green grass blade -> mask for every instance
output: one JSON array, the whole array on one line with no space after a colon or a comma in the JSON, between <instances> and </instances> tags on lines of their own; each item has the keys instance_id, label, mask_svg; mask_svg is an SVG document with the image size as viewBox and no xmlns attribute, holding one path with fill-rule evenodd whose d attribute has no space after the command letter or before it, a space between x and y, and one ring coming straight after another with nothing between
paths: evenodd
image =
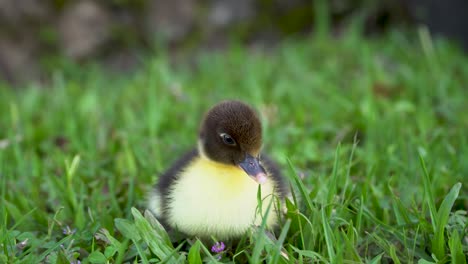
<instances>
[{"instance_id":1,"label":"green grass blade","mask_svg":"<svg viewBox=\"0 0 468 264\"><path fill-rule=\"evenodd\" d=\"M268 263L273 264L278 263L282 254L283 246L283 244L285 240L289 229L291 224L291 219L287 219L285 224L284 224L279 237L275 244L275 249L273 257L268 261Z\"/></svg>"},{"instance_id":2,"label":"green grass blade","mask_svg":"<svg viewBox=\"0 0 468 264\"><path fill-rule=\"evenodd\" d=\"M262 218L261 226L256 230L255 238L255 242L251 257L250 256L249 262L254 263L260 263L261 261L261 256L269 239L266 236L265 231L266 229L268 216L271 212L270 213L273 203L274 199L270 199L270 201L263 217ZM261 208L260 204L262 204L264 200L259 200L259 207Z\"/></svg>"},{"instance_id":3,"label":"green grass blade","mask_svg":"<svg viewBox=\"0 0 468 264\"><path fill-rule=\"evenodd\" d=\"M173 248L172 244L162 243L161 244L162 238L157 232L143 216L136 208L132 208L132 214L135 220L135 226L139 234L151 250L158 258L162 260L168 258L172 254Z\"/></svg>"},{"instance_id":4,"label":"green grass blade","mask_svg":"<svg viewBox=\"0 0 468 264\"><path fill-rule=\"evenodd\" d=\"M212 255L208 248L206 248L206 246L202 243L200 243L201 250L205 253L206 256L208 256L209 262L210 263L219 263Z\"/></svg>"},{"instance_id":5,"label":"green grass blade","mask_svg":"<svg viewBox=\"0 0 468 264\"><path fill-rule=\"evenodd\" d=\"M330 263L335 263L335 255L336 257L335 250L335 245L334 236L325 213L325 209L322 208L321 212L323 229L326 243L327 250L330 261Z\"/></svg>"},{"instance_id":6,"label":"green grass blade","mask_svg":"<svg viewBox=\"0 0 468 264\"><path fill-rule=\"evenodd\" d=\"M301 195L302 201L305 201L307 208L311 211L313 211L313 204L309 196L309 191L308 193L307 189L302 181L297 174L291 161L288 158L288 162L289 168L291 173L289 175L291 176L289 176L292 181L295 188L298 189Z\"/></svg>"},{"instance_id":7,"label":"green grass blade","mask_svg":"<svg viewBox=\"0 0 468 264\"><path fill-rule=\"evenodd\" d=\"M381 262L382 256L385 254L383 253L380 254L376 256L367 263L371 264L380 264Z\"/></svg>"},{"instance_id":8,"label":"green grass blade","mask_svg":"<svg viewBox=\"0 0 468 264\"><path fill-rule=\"evenodd\" d=\"M423 176L424 191L426 199L429 209L432 223L433 231L436 232L438 224L437 221L437 212L435 204L435 200L432 189L431 183L427 169L423 158L421 154L419 156L421 166L423 170Z\"/></svg>"},{"instance_id":9,"label":"green grass blade","mask_svg":"<svg viewBox=\"0 0 468 264\"><path fill-rule=\"evenodd\" d=\"M461 183L456 183L452 188L447 196L446 196L441 204L437 213L437 229L434 236L432 243L433 251L436 256L440 261L446 257L445 244L446 244L444 235L445 228L448 222L449 216L454 203L458 196L461 188Z\"/></svg>"},{"instance_id":10,"label":"green grass blade","mask_svg":"<svg viewBox=\"0 0 468 264\"><path fill-rule=\"evenodd\" d=\"M401 264L400 260L397 255L396 251L396 247L394 245L390 245L390 256L393 262L393 263L397 264Z\"/></svg>"},{"instance_id":11,"label":"green grass blade","mask_svg":"<svg viewBox=\"0 0 468 264\"><path fill-rule=\"evenodd\" d=\"M337 194L338 171L339 157L341 148L341 144L338 144L335 151L334 162L333 167L332 174L329 180L327 197L327 201L328 205L330 205L334 203L334 199ZM327 216L330 218L333 207L331 206L327 206L326 208Z\"/></svg>"},{"instance_id":12,"label":"green grass blade","mask_svg":"<svg viewBox=\"0 0 468 264\"><path fill-rule=\"evenodd\" d=\"M198 239L191 247L188 254L188 263L193 264L200 264L202 263L201 254L200 256L201 251L200 246L201 243Z\"/></svg>"},{"instance_id":13,"label":"green grass blade","mask_svg":"<svg viewBox=\"0 0 468 264\"><path fill-rule=\"evenodd\" d=\"M327 258L316 252L309 250L301 250L293 246L290 247L297 253L301 255L299 256L310 258L313 262L317 262L317 260L320 260L320 262L325 263L331 263Z\"/></svg>"},{"instance_id":14,"label":"green grass blade","mask_svg":"<svg viewBox=\"0 0 468 264\"><path fill-rule=\"evenodd\" d=\"M454 230L451 235L449 239L449 246L451 258L451 263L454 264L466 264L467 262L467 257L464 253L463 251L463 247L460 236L457 230Z\"/></svg>"}]
</instances>

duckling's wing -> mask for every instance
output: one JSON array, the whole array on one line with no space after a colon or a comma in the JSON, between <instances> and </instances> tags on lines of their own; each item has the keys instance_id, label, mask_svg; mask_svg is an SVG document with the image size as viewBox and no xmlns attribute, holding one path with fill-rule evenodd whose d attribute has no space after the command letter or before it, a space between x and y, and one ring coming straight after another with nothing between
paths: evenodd
<instances>
[{"instance_id":1,"label":"duckling's wing","mask_svg":"<svg viewBox=\"0 0 468 264\"><path fill-rule=\"evenodd\" d=\"M274 181L276 185L277 190L281 197L286 197L289 193L289 189L287 185L287 182L281 171L275 161L268 156L263 154L261 156L261 162L264 166L268 173Z\"/></svg>"},{"instance_id":2,"label":"duckling's wing","mask_svg":"<svg viewBox=\"0 0 468 264\"><path fill-rule=\"evenodd\" d=\"M164 221L167 202L167 197L170 191L172 186L179 176L181 171L183 171L188 165L191 161L199 155L197 149L193 149L186 153L180 158L166 171L159 177L158 182L154 187L150 194L148 198L148 206L151 211L155 214L158 219Z\"/></svg>"}]
</instances>

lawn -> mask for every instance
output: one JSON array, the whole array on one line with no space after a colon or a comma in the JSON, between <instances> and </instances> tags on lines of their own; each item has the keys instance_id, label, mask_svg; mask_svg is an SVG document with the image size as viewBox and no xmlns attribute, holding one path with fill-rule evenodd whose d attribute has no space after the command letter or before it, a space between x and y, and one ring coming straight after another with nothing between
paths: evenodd
<instances>
[{"instance_id":1,"label":"lawn","mask_svg":"<svg viewBox=\"0 0 468 264\"><path fill-rule=\"evenodd\" d=\"M466 263L468 249L468 57L454 45L444 40L434 39L423 29L407 33L390 32L378 38L365 38L352 30L337 38L315 37L287 40L271 50L250 49L234 44L228 50L197 55L190 63L172 64L169 55L146 57L142 68L131 74L113 74L93 65L65 64L61 70L53 73L51 84L31 85L16 90L1 83L0 91L0 263L98 263L207 262L303 263ZM211 245L192 239L173 245L154 218L145 212L145 196L157 178L178 156L195 144L199 122L204 112L219 101L228 98L240 99L253 105L261 114L264 127L264 149L275 158L290 181L294 199L287 201L288 212L274 238L259 227L235 245L228 244L220 254L210 253Z\"/></svg>"}]
</instances>

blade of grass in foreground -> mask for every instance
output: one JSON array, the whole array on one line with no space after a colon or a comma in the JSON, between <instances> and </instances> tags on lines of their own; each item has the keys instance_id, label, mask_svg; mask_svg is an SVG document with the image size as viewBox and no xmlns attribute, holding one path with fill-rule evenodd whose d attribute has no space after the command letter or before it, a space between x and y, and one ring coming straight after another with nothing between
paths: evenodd
<instances>
[{"instance_id":1,"label":"blade of grass in foreground","mask_svg":"<svg viewBox=\"0 0 468 264\"><path fill-rule=\"evenodd\" d=\"M338 164L339 156L341 148L341 144L338 144L337 148L336 146L334 161L333 169L332 173L328 186L327 202L328 204L326 211L328 218L329 216L330 218L333 207L331 205L333 204L335 195L337 195L337 185L338 177L337 179L338 173Z\"/></svg>"},{"instance_id":2,"label":"blade of grass in foreground","mask_svg":"<svg viewBox=\"0 0 468 264\"><path fill-rule=\"evenodd\" d=\"M382 256L386 253L382 253L378 255L372 259L367 263L371 264L380 264L381 262L381 260Z\"/></svg>"},{"instance_id":3,"label":"blade of grass in foreground","mask_svg":"<svg viewBox=\"0 0 468 264\"><path fill-rule=\"evenodd\" d=\"M165 240L161 237L158 233L143 216L136 208L132 208L132 214L135 220L135 226L139 234L151 250L158 258L162 260L168 258L171 254L174 248L173 248L172 244L164 243L160 242Z\"/></svg>"},{"instance_id":4,"label":"blade of grass in foreground","mask_svg":"<svg viewBox=\"0 0 468 264\"><path fill-rule=\"evenodd\" d=\"M208 264L209 263L219 263L212 255L210 251L205 247L203 243L200 243L200 247L201 249L206 255L209 260Z\"/></svg>"},{"instance_id":5,"label":"blade of grass in foreground","mask_svg":"<svg viewBox=\"0 0 468 264\"><path fill-rule=\"evenodd\" d=\"M424 179L423 177L424 191L427 203L428 204L431 217L432 226L434 231L435 233L437 228L437 224L436 213L437 215L434 199L435 201L434 196L432 190L431 183L428 172L427 171L426 166L421 154L419 154L420 161L423 171Z\"/></svg>"},{"instance_id":6,"label":"blade of grass in foreground","mask_svg":"<svg viewBox=\"0 0 468 264\"><path fill-rule=\"evenodd\" d=\"M306 202L306 206L312 213L313 209L313 205L311 200L307 191L307 189L302 181L298 176L290 159L287 159L287 160L290 170L292 176L289 176L290 180L292 180L294 187L299 190L302 200Z\"/></svg>"},{"instance_id":7,"label":"blade of grass in foreground","mask_svg":"<svg viewBox=\"0 0 468 264\"><path fill-rule=\"evenodd\" d=\"M300 237L303 249L313 245L313 237L312 233L314 228L310 220L313 213L318 211L314 206L312 202L308 191L304 184L297 174L291 161L288 158L288 162L290 171L289 181L290 180L292 186L291 191L295 203L292 207L298 209L296 213L297 225L298 223ZM301 210L298 208L303 208L300 205L301 201L306 203L306 210ZM309 225L304 227L302 219ZM296 191L299 192L297 200L295 197ZM288 200L286 203L289 204ZM316 228L319 229L320 227Z\"/></svg>"},{"instance_id":8,"label":"blade of grass in foreground","mask_svg":"<svg viewBox=\"0 0 468 264\"><path fill-rule=\"evenodd\" d=\"M291 245L290 247L297 253L302 257L306 257L316 262L318 262L318 260L323 263L330 263L327 258L326 258L318 253L310 250L302 250L295 247ZM298 262L301 263L303 262Z\"/></svg>"},{"instance_id":9,"label":"blade of grass in foreground","mask_svg":"<svg viewBox=\"0 0 468 264\"><path fill-rule=\"evenodd\" d=\"M271 209L273 204L273 199L271 199L265 212L265 216L264 214L262 218L261 226L256 230L255 243L254 247L252 251L252 255L249 259L249 262L254 263L260 263L261 261L261 254L268 242L268 239L265 234L266 228L266 222ZM263 200L261 200L260 186L259 185L258 198L257 196L259 207L260 208L262 208L261 204L263 204Z\"/></svg>"},{"instance_id":10,"label":"blade of grass in foreground","mask_svg":"<svg viewBox=\"0 0 468 264\"><path fill-rule=\"evenodd\" d=\"M288 233L291 222L291 219L287 219L286 222L283 227L280 235L278 239L275 244L276 251L275 251L273 256L268 263L272 264L273 263L278 263L279 261L280 255L282 255L282 252L283 244L286 238L287 233ZM287 256L286 254L285 259Z\"/></svg>"},{"instance_id":11,"label":"blade of grass in foreground","mask_svg":"<svg viewBox=\"0 0 468 264\"><path fill-rule=\"evenodd\" d=\"M202 260L200 254L200 245L201 243L198 239L191 247L188 254L188 263L193 264L201 264L202 262Z\"/></svg>"},{"instance_id":12,"label":"blade of grass in foreground","mask_svg":"<svg viewBox=\"0 0 468 264\"><path fill-rule=\"evenodd\" d=\"M452 188L449 193L444 199L437 213L437 227L432 243L433 251L439 260L441 260L446 257L445 246L445 242L444 231L446 226L448 222L449 216L454 203L458 196L461 188L461 183L456 183Z\"/></svg>"},{"instance_id":13,"label":"blade of grass in foreground","mask_svg":"<svg viewBox=\"0 0 468 264\"><path fill-rule=\"evenodd\" d=\"M327 219L324 207L321 211L323 230L324 230L325 240L329 257L331 263L335 263L335 254L334 245L335 243L333 237L333 233Z\"/></svg>"},{"instance_id":14,"label":"blade of grass in foreground","mask_svg":"<svg viewBox=\"0 0 468 264\"><path fill-rule=\"evenodd\" d=\"M457 230L454 230L451 235L450 239L449 240L449 245L451 256L451 260L453 264L466 264L466 256L464 255L463 248L460 237Z\"/></svg>"},{"instance_id":15,"label":"blade of grass in foreground","mask_svg":"<svg viewBox=\"0 0 468 264\"><path fill-rule=\"evenodd\" d=\"M62 245L63 245L67 242L72 239L72 236L67 236L62 239L49 248L40 255L37 260L37 263L41 263L42 260L46 258L49 254L58 248Z\"/></svg>"}]
</instances>

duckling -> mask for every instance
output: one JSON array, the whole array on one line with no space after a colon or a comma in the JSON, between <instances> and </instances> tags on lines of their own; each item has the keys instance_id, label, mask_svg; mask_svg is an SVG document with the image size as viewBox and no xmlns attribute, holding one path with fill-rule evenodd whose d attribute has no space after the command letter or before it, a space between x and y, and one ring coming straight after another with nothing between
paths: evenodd
<instances>
[{"instance_id":1,"label":"duckling","mask_svg":"<svg viewBox=\"0 0 468 264\"><path fill-rule=\"evenodd\" d=\"M280 208L276 208L278 203L274 199L283 199L287 193L285 181L276 164L265 155L260 155L262 144L262 127L257 113L249 106L243 102L230 100L222 102L216 105L206 113L200 127L197 148L190 151L177 160L167 171L160 176L159 180L149 196L148 207L165 226L179 231L186 235L207 239L214 237L220 240L229 240L239 238L255 225L260 225L270 203L273 202L266 220L266 227L272 229L277 225ZM258 198L259 184L262 204L260 208ZM259 208L264 212L259 212Z\"/></svg>"}]
</instances>

